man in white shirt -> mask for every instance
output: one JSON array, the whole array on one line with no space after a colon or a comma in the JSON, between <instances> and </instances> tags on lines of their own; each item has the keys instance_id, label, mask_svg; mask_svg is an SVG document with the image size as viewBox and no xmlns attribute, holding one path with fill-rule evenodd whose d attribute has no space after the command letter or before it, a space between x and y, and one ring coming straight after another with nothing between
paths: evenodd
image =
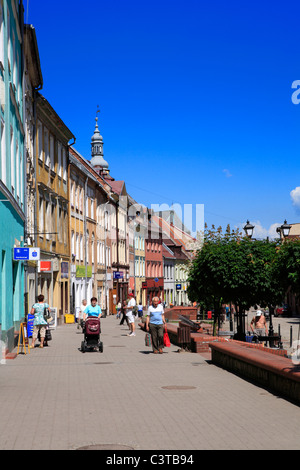
<instances>
[{"instance_id":1,"label":"man in white shirt","mask_svg":"<svg viewBox=\"0 0 300 470\"><path fill-rule=\"evenodd\" d=\"M135 321L133 312L133 308L136 306L136 302L132 293L130 293L129 296L130 299L127 305L126 309L127 309L126 316L128 319L131 333L127 335L129 336L136 336L135 331Z\"/></svg>"}]
</instances>

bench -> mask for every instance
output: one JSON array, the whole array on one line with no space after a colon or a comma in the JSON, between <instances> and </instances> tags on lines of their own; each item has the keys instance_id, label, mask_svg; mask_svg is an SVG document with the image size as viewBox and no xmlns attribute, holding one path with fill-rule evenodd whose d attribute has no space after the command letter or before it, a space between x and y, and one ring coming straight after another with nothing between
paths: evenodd
<instances>
[{"instance_id":1,"label":"bench","mask_svg":"<svg viewBox=\"0 0 300 470\"><path fill-rule=\"evenodd\" d=\"M209 344L212 354L212 363L253 381L258 384L300 404L300 366L294 365L291 359L286 357L262 350L251 347L251 344L247 343L240 344L239 342L232 341L228 342L215 342Z\"/></svg>"}]
</instances>

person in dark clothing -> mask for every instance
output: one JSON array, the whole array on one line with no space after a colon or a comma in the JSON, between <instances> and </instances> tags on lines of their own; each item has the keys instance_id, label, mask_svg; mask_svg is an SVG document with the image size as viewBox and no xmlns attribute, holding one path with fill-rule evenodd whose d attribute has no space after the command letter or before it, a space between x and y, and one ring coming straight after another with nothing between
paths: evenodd
<instances>
[{"instance_id":1,"label":"person in dark clothing","mask_svg":"<svg viewBox=\"0 0 300 470\"><path fill-rule=\"evenodd\" d=\"M122 303L122 306L120 310L120 314L122 314L122 319L121 317L120 325L123 325L124 321L125 319L127 324L127 325L130 330L130 327L128 319L126 315L127 309L126 310L127 304L126 300L125 299Z\"/></svg>"}]
</instances>

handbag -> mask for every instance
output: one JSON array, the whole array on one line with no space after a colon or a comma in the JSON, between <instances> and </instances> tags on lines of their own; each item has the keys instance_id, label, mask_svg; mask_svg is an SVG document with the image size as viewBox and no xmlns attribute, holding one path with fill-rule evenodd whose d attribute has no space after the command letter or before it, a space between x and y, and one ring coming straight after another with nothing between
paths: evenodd
<instances>
[{"instance_id":1,"label":"handbag","mask_svg":"<svg viewBox=\"0 0 300 470\"><path fill-rule=\"evenodd\" d=\"M51 318L52 319L49 309L46 307L44 307L44 311L43 316L44 316L44 320L47 321Z\"/></svg>"},{"instance_id":2,"label":"handbag","mask_svg":"<svg viewBox=\"0 0 300 470\"><path fill-rule=\"evenodd\" d=\"M45 338L45 342L53 340L52 339L52 335L50 330L49 327L46 327ZM38 341L41 341L40 331L38 331L38 338L37 336Z\"/></svg>"},{"instance_id":3,"label":"handbag","mask_svg":"<svg viewBox=\"0 0 300 470\"><path fill-rule=\"evenodd\" d=\"M165 329L163 338L164 346L166 347L170 347L171 345L171 344L167 330L167 328L165 324Z\"/></svg>"},{"instance_id":4,"label":"handbag","mask_svg":"<svg viewBox=\"0 0 300 470\"><path fill-rule=\"evenodd\" d=\"M49 328L46 328L46 332L45 339L46 341L50 341L52 340L52 336L51 331Z\"/></svg>"},{"instance_id":5,"label":"handbag","mask_svg":"<svg viewBox=\"0 0 300 470\"><path fill-rule=\"evenodd\" d=\"M145 338L145 345L148 346L152 346L152 340L151 335L150 333L146 333Z\"/></svg>"}]
</instances>

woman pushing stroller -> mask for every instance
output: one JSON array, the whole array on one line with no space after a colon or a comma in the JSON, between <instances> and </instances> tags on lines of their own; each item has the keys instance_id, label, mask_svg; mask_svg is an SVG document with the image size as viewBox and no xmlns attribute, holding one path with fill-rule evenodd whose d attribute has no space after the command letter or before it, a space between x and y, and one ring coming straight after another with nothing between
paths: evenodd
<instances>
[{"instance_id":1,"label":"woman pushing stroller","mask_svg":"<svg viewBox=\"0 0 300 470\"><path fill-rule=\"evenodd\" d=\"M100 335L101 331L100 320L102 312L100 307L97 303L97 298L92 296L91 301L91 305L87 306L84 311L84 327L83 325L84 340L81 344L81 351L84 352L88 348L93 348L91 349L99 348L99 352L103 352L103 344L100 340Z\"/></svg>"},{"instance_id":2,"label":"woman pushing stroller","mask_svg":"<svg viewBox=\"0 0 300 470\"><path fill-rule=\"evenodd\" d=\"M96 297L92 297L91 300L91 305L89 305L85 308L83 318L84 322L85 321L87 317L96 317L100 319L102 312L100 307L97 303L97 299Z\"/></svg>"}]
</instances>

